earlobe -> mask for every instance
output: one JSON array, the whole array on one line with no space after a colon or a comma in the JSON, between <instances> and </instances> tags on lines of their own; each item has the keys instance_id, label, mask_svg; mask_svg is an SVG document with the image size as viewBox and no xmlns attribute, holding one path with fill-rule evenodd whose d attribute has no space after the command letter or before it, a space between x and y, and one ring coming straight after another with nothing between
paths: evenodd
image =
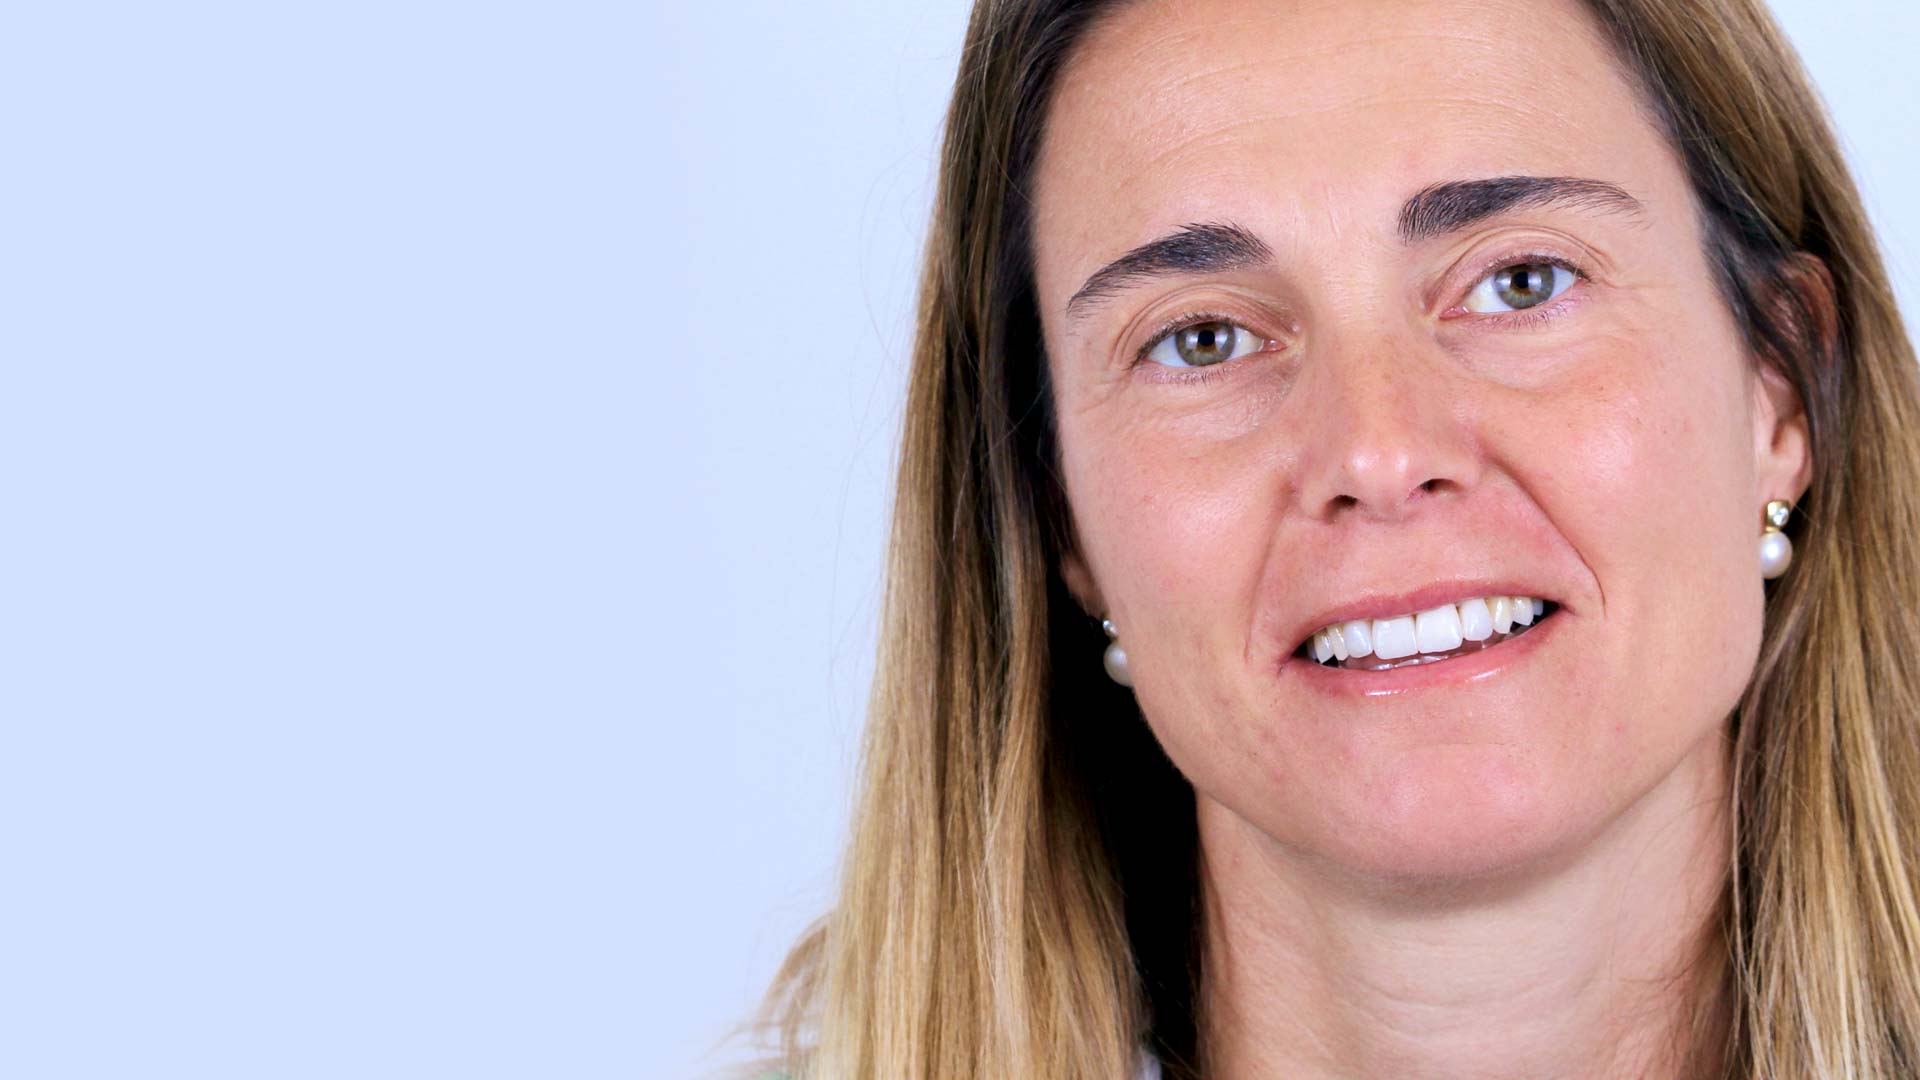
<instances>
[{"instance_id":1,"label":"earlobe","mask_svg":"<svg viewBox=\"0 0 1920 1080\"><path fill-rule=\"evenodd\" d=\"M1754 494L1758 502L1779 498L1798 504L1810 485L1812 474L1811 445L1807 414L1795 389L1779 371L1763 362L1755 379L1754 430L1757 473L1762 489Z\"/></svg>"},{"instance_id":2,"label":"earlobe","mask_svg":"<svg viewBox=\"0 0 1920 1080\"><path fill-rule=\"evenodd\" d=\"M1063 582L1085 612L1095 618L1105 617L1106 607L1089 569L1076 551L1069 550L1060 557L1059 569Z\"/></svg>"},{"instance_id":3,"label":"earlobe","mask_svg":"<svg viewBox=\"0 0 1920 1080\"><path fill-rule=\"evenodd\" d=\"M1103 654L1103 664L1106 672L1113 681L1124 687L1131 687L1133 683L1128 656L1118 637L1118 630L1110 618L1110 614L1087 566L1075 550L1070 549L1060 557L1059 570L1064 583L1081 607L1087 614L1100 621L1109 642Z\"/></svg>"}]
</instances>

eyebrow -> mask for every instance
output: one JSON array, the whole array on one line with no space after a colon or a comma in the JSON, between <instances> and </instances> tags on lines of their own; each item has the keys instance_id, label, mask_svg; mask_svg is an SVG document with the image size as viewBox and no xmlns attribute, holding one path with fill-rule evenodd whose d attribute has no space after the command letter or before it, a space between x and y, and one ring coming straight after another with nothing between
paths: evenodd
<instances>
[{"instance_id":1,"label":"eyebrow","mask_svg":"<svg viewBox=\"0 0 1920 1080\"><path fill-rule=\"evenodd\" d=\"M1557 206L1638 217L1645 211L1641 203L1619 186L1602 180L1568 177L1506 176L1435 183L1419 191L1402 205L1397 222L1401 240L1409 245L1456 232L1493 216L1518 209ZM1065 311L1070 318L1127 288L1155 278L1229 272L1271 263L1273 250L1248 229L1230 222L1189 223L1173 232L1133 248L1093 273L1067 302Z\"/></svg>"},{"instance_id":2,"label":"eyebrow","mask_svg":"<svg viewBox=\"0 0 1920 1080\"><path fill-rule=\"evenodd\" d=\"M1068 301L1065 309L1070 317L1080 310L1142 280L1170 276L1197 275L1226 272L1265 264L1272 260L1272 250L1248 229L1229 222L1190 223L1175 231L1134 248L1097 270Z\"/></svg>"},{"instance_id":3,"label":"eyebrow","mask_svg":"<svg viewBox=\"0 0 1920 1080\"><path fill-rule=\"evenodd\" d=\"M1567 177L1507 176L1491 178L1444 182L1428 186L1407 200L1399 213L1398 226L1403 241L1412 244L1461 230L1489 217L1515 209L1554 206L1639 217L1644 209L1639 201L1617 185L1601 180Z\"/></svg>"}]
</instances>

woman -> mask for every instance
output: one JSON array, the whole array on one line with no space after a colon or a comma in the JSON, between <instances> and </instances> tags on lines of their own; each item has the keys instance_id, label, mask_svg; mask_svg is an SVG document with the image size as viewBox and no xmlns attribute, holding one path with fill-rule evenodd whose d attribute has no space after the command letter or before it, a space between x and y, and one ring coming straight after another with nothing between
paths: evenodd
<instances>
[{"instance_id":1,"label":"woman","mask_svg":"<svg viewBox=\"0 0 1920 1080\"><path fill-rule=\"evenodd\" d=\"M865 781L839 906L791 957L775 996L794 1074L811 1077L1828 1077L1920 1076L1920 895L1912 839L1920 805L1920 399L1913 358L1856 194L1804 74L1755 0L1447 0L1316 5L1248 0L983 2L975 10L950 113L920 313Z\"/></svg>"}]
</instances>

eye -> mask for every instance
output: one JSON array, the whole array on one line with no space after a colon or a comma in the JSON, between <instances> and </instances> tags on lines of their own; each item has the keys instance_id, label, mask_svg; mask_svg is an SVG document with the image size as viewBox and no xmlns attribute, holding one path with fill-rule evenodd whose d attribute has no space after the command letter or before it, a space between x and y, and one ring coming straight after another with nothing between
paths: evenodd
<instances>
[{"instance_id":1,"label":"eye","mask_svg":"<svg viewBox=\"0 0 1920 1080\"><path fill-rule=\"evenodd\" d=\"M1266 343L1265 339L1230 321L1214 319L1191 323L1174 329L1155 341L1142 354L1142 358L1170 367L1203 367L1216 365L1260 350Z\"/></svg>"},{"instance_id":2,"label":"eye","mask_svg":"<svg viewBox=\"0 0 1920 1080\"><path fill-rule=\"evenodd\" d=\"M1503 267L1479 281L1463 302L1468 311L1479 313L1494 313L1530 308L1559 297L1579 279L1577 272L1568 267L1548 262L1528 262Z\"/></svg>"}]
</instances>

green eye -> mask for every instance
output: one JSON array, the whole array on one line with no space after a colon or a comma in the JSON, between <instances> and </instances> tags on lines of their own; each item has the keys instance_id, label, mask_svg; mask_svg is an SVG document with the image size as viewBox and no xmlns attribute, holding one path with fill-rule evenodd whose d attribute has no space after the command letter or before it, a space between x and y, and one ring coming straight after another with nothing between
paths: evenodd
<instances>
[{"instance_id":1,"label":"green eye","mask_svg":"<svg viewBox=\"0 0 1920 1080\"><path fill-rule=\"evenodd\" d=\"M1263 339L1232 322L1224 320L1205 320L1177 328L1156 341L1147 351L1146 358L1162 365L1173 367L1202 367L1215 365L1259 350L1266 343Z\"/></svg>"},{"instance_id":2,"label":"green eye","mask_svg":"<svg viewBox=\"0 0 1920 1080\"><path fill-rule=\"evenodd\" d=\"M1579 275L1570 268L1548 262L1529 262L1503 267L1482 279L1468 295L1464 303L1467 310L1478 313L1493 313L1530 308L1557 298L1575 283Z\"/></svg>"}]
</instances>

